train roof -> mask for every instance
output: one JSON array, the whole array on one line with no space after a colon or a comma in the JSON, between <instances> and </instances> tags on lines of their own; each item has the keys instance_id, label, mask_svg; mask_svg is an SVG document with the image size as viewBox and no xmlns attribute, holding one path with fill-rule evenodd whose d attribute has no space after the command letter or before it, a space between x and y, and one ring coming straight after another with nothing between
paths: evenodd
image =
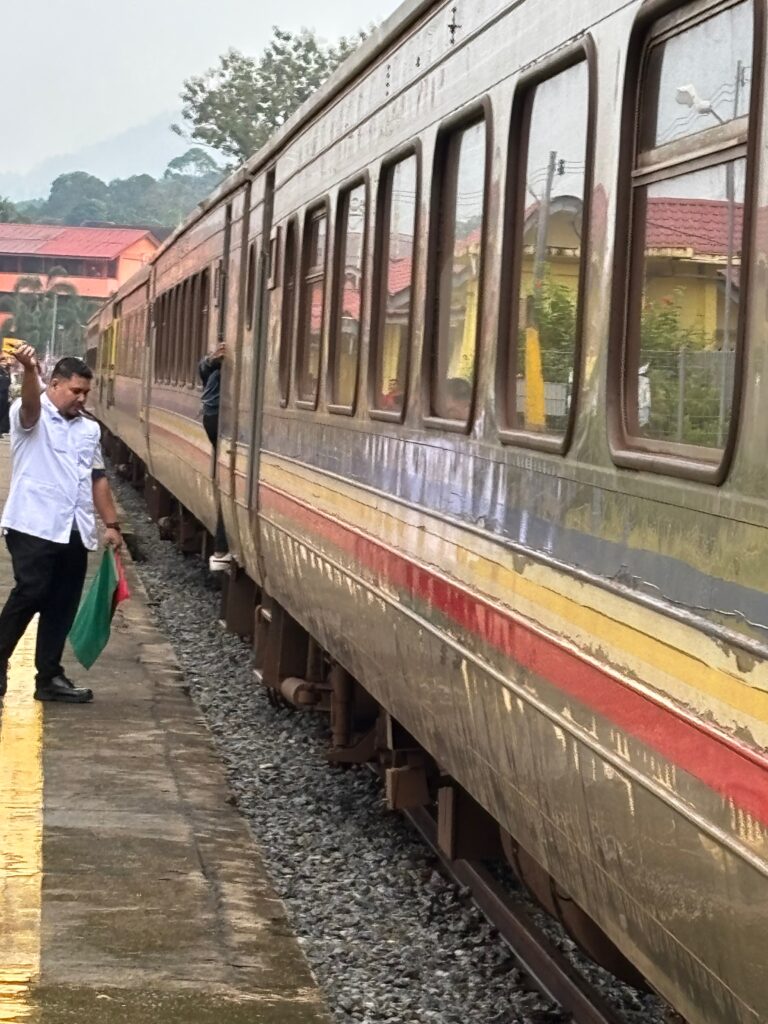
<instances>
[{"instance_id":1,"label":"train roof","mask_svg":"<svg viewBox=\"0 0 768 1024\"><path fill-rule=\"evenodd\" d=\"M153 255L152 263L208 211L265 167L293 137L334 99L365 69L427 11L436 5L436 0L405 0L381 25L377 27L312 96L304 102L266 144L219 184L173 232Z\"/></svg>"}]
</instances>

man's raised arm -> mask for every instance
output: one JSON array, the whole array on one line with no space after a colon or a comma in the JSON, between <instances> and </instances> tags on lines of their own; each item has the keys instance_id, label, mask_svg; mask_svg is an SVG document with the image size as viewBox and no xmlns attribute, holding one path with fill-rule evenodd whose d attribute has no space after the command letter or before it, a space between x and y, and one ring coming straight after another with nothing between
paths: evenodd
<instances>
[{"instance_id":1,"label":"man's raised arm","mask_svg":"<svg viewBox=\"0 0 768 1024\"><path fill-rule=\"evenodd\" d=\"M23 428L30 429L39 421L41 409L40 398L40 385L37 370L37 364L34 347L22 343L13 354L16 359L24 368L24 373L22 381L21 397L20 421Z\"/></svg>"}]
</instances>

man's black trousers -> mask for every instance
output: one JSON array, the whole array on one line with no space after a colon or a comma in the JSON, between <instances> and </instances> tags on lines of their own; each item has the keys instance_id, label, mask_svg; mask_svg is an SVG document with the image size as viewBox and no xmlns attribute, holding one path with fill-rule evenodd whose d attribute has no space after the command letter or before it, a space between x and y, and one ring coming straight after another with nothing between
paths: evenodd
<instances>
[{"instance_id":1,"label":"man's black trousers","mask_svg":"<svg viewBox=\"0 0 768 1024\"><path fill-rule=\"evenodd\" d=\"M6 541L12 560L15 584L0 615L0 665L6 664L34 615L39 612L35 661L37 682L45 682L63 673L61 660L66 639L75 617L81 596L87 568L87 552L78 533L73 531L67 544L56 543L9 529Z\"/></svg>"}]
</instances>

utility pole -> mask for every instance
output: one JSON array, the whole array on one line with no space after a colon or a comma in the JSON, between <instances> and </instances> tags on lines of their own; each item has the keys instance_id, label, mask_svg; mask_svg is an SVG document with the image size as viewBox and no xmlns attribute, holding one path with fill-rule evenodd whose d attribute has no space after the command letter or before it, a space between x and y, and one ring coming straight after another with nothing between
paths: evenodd
<instances>
[{"instance_id":1,"label":"utility pole","mask_svg":"<svg viewBox=\"0 0 768 1024\"><path fill-rule=\"evenodd\" d=\"M721 349L721 372L718 423L718 446L722 447L724 443L725 431L728 354L730 346L730 331L733 267L733 257L735 238L735 198L734 161L729 161L726 165L727 233L727 242L728 248L726 266L724 301L723 338ZM738 116L738 109L744 71L743 63L740 59L737 63L735 83L733 116L735 120ZM724 120L715 114L722 124Z\"/></svg>"},{"instance_id":2,"label":"utility pole","mask_svg":"<svg viewBox=\"0 0 768 1024\"><path fill-rule=\"evenodd\" d=\"M557 151L550 151L545 188L539 207L537 225L537 232L533 266L533 274L534 282L539 281L543 277L546 248L546 242L551 196L557 160Z\"/></svg>"}]
</instances>

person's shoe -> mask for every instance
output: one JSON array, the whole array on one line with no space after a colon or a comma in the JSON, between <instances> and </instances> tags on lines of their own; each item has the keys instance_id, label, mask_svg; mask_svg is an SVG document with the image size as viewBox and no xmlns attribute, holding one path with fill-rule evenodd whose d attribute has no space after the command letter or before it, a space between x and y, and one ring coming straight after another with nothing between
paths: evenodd
<instances>
[{"instance_id":1,"label":"person's shoe","mask_svg":"<svg viewBox=\"0 0 768 1024\"><path fill-rule=\"evenodd\" d=\"M232 559L232 555L228 553L219 554L215 553L209 557L209 571L216 572L227 571L231 565Z\"/></svg>"},{"instance_id":2,"label":"person's shoe","mask_svg":"<svg viewBox=\"0 0 768 1024\"><path fill-rule=\"evenodd\" d=\"M7 675L8 667L7 663L0 663L0 701L3 699L7 692Z\"/></svg>"},{"instance_id":3,"label":"person's shoe","mask_svg":"<svg viewBox=\"0 0 768 1024\"><path fill-rule=\"evenodd\" d=\"M73 703L86 703L93 700L93 693L90 688L78 687L63 674L51 679L37 682L34 698L40 701L53 701Z\"/></svg>"}]
</instances>

